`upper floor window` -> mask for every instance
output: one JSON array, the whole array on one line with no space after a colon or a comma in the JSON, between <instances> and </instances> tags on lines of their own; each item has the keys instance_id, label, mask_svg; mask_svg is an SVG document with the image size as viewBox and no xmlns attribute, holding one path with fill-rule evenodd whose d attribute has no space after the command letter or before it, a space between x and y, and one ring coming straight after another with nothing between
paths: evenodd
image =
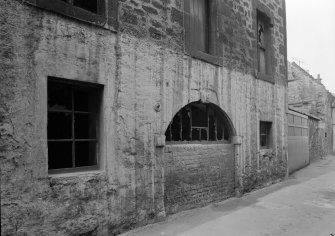
<instances>
[{"instance_id":1,"label":"upper floor window","mask_svg":"<svg viewBox=\"0 0 335 236\"><path fill-rule=\"evenodd\" d=\"M271 59L270 55L271 47L271 29L272 25L269 17L265 14L259 11L257 11L257 42L258 64L258 72L261 74L266 75L271 73Z\"/></svg>"},{"instance_id":2,"label":"upper floor window","mask_svg":"<svg viewBox=\"0 0 335 236\"><path fill-rule=\"evenodd\" d=\"M214 141L229 142L231 134L229 123L226 117L222 113L219 108L211 104L206 104L198 102L190 104L186 106L177 113L168 127L165 134L166 138L166 141Z\"/></svg>"},{"instance_id":3,"label":"upper floor window","mask_svg":"<svg viewBox=\"0 0 335 236\"><path fill-rule=\"evenodd\" d=\"M26 2L41 8L74 18L83 21L98 25L114 30L116 29L117 11L117 0L23 0Z\"/></svg>"},{"instance_id":4,"label":"upper floor window","mask_svg":"<svg viewBox=\"0 0 335 236\"><path fill-rule=\"evenodd\" d=\"M101 10L101 3L104 1L98 0L60 0L74 6L81 8L94 13L99 13L99 10Z\"/></svg>"},{"instance_id":5,"label":"upper floor window","mask_svg":"<svg viewBox=\"0 0 335 236\"><path fill-rule=\"evenodd\" d=\"M218 65L222 65L222 55L223 51L222 47L222 43L220 43L217 32L219 28L221 21L217 14L217 0L184 0L185 14L185 41L186 52L192 56L205 61Z\"/></svg>"},{"instance_id":6,"label":"upper floor window","mask_svg":"<svg viewBox=\"0 0 335 236\"><path fill-rule=\"evenodd\" d=\"M99 110L102 86L94 84L52 78L48 78L48 121L47 125L48 147L48 168L51 173L57 170L78 170L89 167L97 167L98 163L97 145L98 145Z\"/></svg>"}]
</instances>

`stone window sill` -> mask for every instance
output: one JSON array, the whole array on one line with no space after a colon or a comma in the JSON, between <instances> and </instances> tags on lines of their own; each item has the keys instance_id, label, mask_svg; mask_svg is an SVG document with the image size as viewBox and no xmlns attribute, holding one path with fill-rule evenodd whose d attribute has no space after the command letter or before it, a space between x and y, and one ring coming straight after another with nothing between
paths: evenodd
<instances>
[{"instance_id":1,"label":"stone window sill","mask_svg":"<svg viewBox=\"0 0 335 236\"><path fill-rule=\"evenodd\" d=\"M273 75L265 74L257 72L256 73L255 77L258 79L274 84L275 84L274 77Z\"/></svg>"},{"instance_id":2,"label":"stone window sill","mask_svg":"<svg viewBox=\"0 0 335 236\"><path fill-rule=\"evenodd\" d=\"M85 177L97 175L103 174L106 172L102 170L86 170L86 171L68 172L49 173L49 177L52 178L61 178L74 177L85 176Z\"/></svg>"},{"instance_id":3,"label":"stone window sill","mask_svg":"<svg viewBox=\"0 0 335 236\"><path fill-rule=\"evenodd\" d=\"M114 16L107 16L104 8L101 14L88 11L84 9L74 6L68 4L62 1L58 0L24 0L27 4L31 5L63 15L88 23L108 29L113 31L117 31L115 26L116 18L114 11L116 12L115 8L113 12ZM115 7L117 6L112 6Z\"/></svg>"},{"instance_id":4,"label":"stone window sill","mask_svg":"<svg viewBox=\"0 0 335 236\"><path fill-rule=\"evenodd\" d=\"M218 56L209 54L195 49L191 49L190 52L190 56L194 58L199 59L206 62L219 66L223 66L223 58Z\"/></svg>"}]
</instances>

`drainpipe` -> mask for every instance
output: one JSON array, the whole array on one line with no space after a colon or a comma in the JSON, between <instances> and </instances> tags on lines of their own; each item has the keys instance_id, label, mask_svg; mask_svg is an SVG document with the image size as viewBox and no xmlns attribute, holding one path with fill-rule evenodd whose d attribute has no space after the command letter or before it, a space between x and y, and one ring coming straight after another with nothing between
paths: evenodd
<instances>
[{"instance_id":1,"label":"drainpipe","mask_svg":"<svg viewBox=\"0 0 335 236\"><path fill-rule=\"evenodd\" d=\"M235 193L236 197L241 197L243 194L243 169L241 157L241 151L242 137L240 136L233 136L232 139L232 143L234 144L235 154Z\"/></svg>"}]
</instances>

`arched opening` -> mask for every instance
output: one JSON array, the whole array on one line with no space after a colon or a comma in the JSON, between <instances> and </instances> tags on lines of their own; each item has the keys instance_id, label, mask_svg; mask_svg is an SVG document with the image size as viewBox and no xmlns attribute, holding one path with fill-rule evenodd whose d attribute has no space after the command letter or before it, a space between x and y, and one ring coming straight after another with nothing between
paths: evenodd
<instances>
[{"instance_id":1,"label":"arched opening","mask_svg":"<svg viewBox=\"0 0 335 236\"><path fill-rule=\"evenodd\" d=\"M235 131L229 117L216 105L209 103L194 102L187 105L176 113L166 130L166 145L164 149L164 202L166 214L170 214L215 202L221 201L235 195L235 147L232 141L232 137L235 136Z\"/></svg>"},{"instance_id":2,"label":"arched opening","mask_svg":"<svg viewBox=\"0 0 335 236\"><path fill-rule=\"evenodd\" d=\"M194 102L187 105L177 112L173 119L169 125L165 133L167 143L168 142L202 142L206 141L211 142L215 142L230 143L232 136L234 132L228 117L219 107L213 104L209 103Z\"/></svg>"}]
</instances>

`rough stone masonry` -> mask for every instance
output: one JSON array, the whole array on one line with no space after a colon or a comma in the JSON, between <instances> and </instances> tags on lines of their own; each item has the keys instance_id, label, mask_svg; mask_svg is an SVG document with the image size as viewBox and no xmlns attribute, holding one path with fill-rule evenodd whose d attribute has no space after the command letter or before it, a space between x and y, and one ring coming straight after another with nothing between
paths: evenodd
<instances>
[{"instance_id":1,"label":"rough stone masonry","mask_svg":"<svg viewBox=\"0 0 335 236\"><path fill-rule=\"evenodd\" d=\"M286 121L287 85L285 0L214 0L216 29L211 29L215 42L217 57L207 53L197 52L204 57L200 58L186 50L189 19L185 6L191 1L173 0L105 0L98 10L83 10L84 6L72 6L68 1L24 0L0 0L0 124L1 198L1 235L115 235L130 229L164 219L168 214L220 201L252 190L285 178L287 171L287 126ZM67 171L51 175L48 170L48 100L47 85L50 77L73 81L89 82L103 86L101 106L98 123L98 148L96 154L99 164L97 170L81 171ZM165 132L176 114L184 107L193 102L216 105L229 121L230 130L228 143L213 142L184 142L174 143L164 142ZM261 32L258 26L257 17L260 11L267 28L266 62L269 70L263 75L259 73ZM271 123L271 130L265 135L269 142L265 149L260 146L260 121Z\"/></svg>"}]
</instances>

